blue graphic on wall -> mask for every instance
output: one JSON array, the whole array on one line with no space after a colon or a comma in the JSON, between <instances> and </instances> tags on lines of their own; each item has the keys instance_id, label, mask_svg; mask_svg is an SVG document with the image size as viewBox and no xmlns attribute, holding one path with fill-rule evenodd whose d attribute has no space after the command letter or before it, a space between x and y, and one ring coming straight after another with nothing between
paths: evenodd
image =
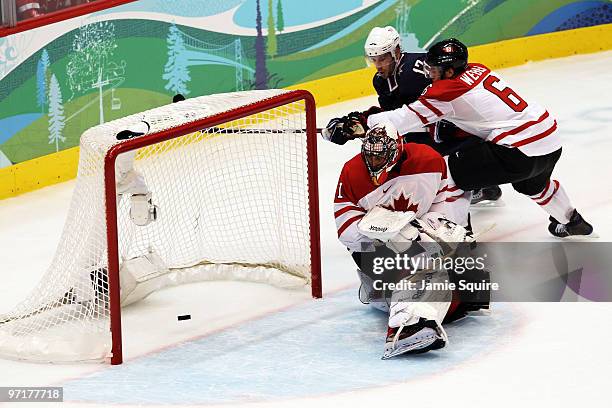
<instances>
[{"instance_id":1,"label":"blue graphic on wall","mask_svg":"<svg viewBox=\"0 0 612 408\"><path fill-rule=\"evenodd\" d=\"M363 1L359 0L329 1L330 0L310 0L305 8L305 2L290 0L281 0L283 11L285 27L288 27L316 22L327 18L331 18L343 13L349 12L362 6ZM238 9L234 16L234 22L239 26L251 28L255 28L255 21L253 17L256 6L256 0L246 0ZM268 17L268 11L265 6L261 8L262 20L266 21Z\"/></svg>"},{"instance_id":2,"label":"blue graphic on wall","mask_svg":"<svg viewBox=\"0 0 612 408\"><path fill-rule=\"evenodd\" d=\"M529 35L534 35L557 31L602 24L612 21L612 4L608 1L583 1L569 4L556 10L544 18L526 34Z\"/></svg>"},{"instance_id":3,"label":"blue graphic on wall","mask_svg":"<svg viewBox=\"0 0 612 408\"><path fill-rule=\"evenodd\" d=\"M21 130L25 128L38 119L43 115L39 112L34 113L30 113L15 115L0 119L0 145L8 140L15 134Z\"/></svg>"},{"instance_id":4,"label":"blue graphic on wall","mask_svg":"<svg viewBox=\"0 0 612 408\"><path fill-rule=\"evenodd\" d=\"M12 165L12 163L0 149L0 168L8 167L8 166Z\"/></svg>"}]
</instances>

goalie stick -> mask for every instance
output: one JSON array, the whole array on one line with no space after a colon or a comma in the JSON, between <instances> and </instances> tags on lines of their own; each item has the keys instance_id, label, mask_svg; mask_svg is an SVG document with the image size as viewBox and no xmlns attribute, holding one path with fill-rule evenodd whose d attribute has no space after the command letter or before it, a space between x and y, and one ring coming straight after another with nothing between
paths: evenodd
<instances>
[{"instance_id":1,"label":"goalie stick","mask_svg":"<svg viewBox=\"0 0 612 408\"><path fill-rule=\"evenodd\" d=\"M65 294L58 299L40 307L28 313L15 316L0 315L0 325L32 317L51 310L64 306L73 305L89 307L93 304L108 303L108 276L106 273L106 268L101 268L90 272L90 278L95 295L94 299L78 300L74 287L69 289Z\"/></svg>"}]
</instances>

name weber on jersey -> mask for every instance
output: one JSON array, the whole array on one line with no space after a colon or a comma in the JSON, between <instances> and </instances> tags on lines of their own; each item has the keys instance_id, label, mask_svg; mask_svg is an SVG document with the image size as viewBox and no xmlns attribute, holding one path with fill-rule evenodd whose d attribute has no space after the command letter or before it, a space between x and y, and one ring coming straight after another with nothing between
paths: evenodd
<instances>
[{"instance_id":1,"label":"name weber on jersey","mask_svg":"<svg viewBox=\"0 0 612 408\"><path fill-rule=\"evenodd\" d=\"M385 120L390 120L402 134L419 129L423 126L447 118L464 131L496 144L518 148L528 156L544 155L561 148L561 140L555 133L558 124L545 109L536 103L526 101L510 88L499 76L484 65L475 63L468 65L465 71L455 78L440 80L429 86L418 100L395 110L372 115L368 119L368 125L372 126ZM479 106L481 110L476 110L473 106ZM473 102L478 99L478 103Z\"/></svg>"}]
</instances>

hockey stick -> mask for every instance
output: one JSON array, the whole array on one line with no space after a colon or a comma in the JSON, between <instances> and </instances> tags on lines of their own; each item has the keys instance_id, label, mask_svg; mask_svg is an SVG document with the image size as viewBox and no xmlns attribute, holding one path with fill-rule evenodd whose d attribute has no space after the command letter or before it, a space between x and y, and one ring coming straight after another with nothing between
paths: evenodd
<instances>
[{"instance_id":1,"label":"hockey stick","mask_svg":"<svg viewBox=\"0 0 612 408\"><path fill-rule=\"evenodd\" d=\"M14 321L26 319L57 308L68 305L76 305L89 307L93 301L100 302L107 302L108 296L108 278L105 272L106 267L90 271L90 279L93 287L95 299L77 300L76 295L74 292L74 287L70 288L65 294L58 299L27 313L15 316L0 315L0 326Z\"/></svg>"},{"instance_id":2,"label":"hockey stick","mask_svg":"<svg viewBox=\"0 0 612 408\"><path fill-rule=\"evenodd\" d=\"M238 129L214 127L200 129L201 132L221 134L231 134L235 133L250 134L277 134L292 133L303 134L307 133L307 128L295 129L276 129L254 128L246 128ZM116 140L127 140L135 137L144 135L146 133L140 132L136 132L128 129L124 129L116 134ZM321 134L323 128L316 128L316 133Z\"/></svg>"},{"instance_id":3,"label":"hockey stick","mask_svg":"<svg viewBox=\"0 0 612 408\"><path fill-rule=\"evenodd\" d=\"M208 131L216 133L225 134L239 133L256 134L261 133L265 134L267 133L272 134L295 133L307 133L307 128L295 129L276 129L254 128L246 128L234 129L214 127L206 128L201 130ZM321 134L323 128L316 128L316 133Z\"/></svg>"},{"instance_id":4,"label":"hockey stick","mask_svg":"<svg viewBox=\"0 0 612 408\"><path fill-rule=\"evenodd\" d=\"M14 321L26 319L40 314L47 311L67 305L81 305L88 306L91 300L81 301L77 301L76 297L73 293L73 289L72 288L67 292L60 298L28 313L15 316L6 317L0 316L0 326L4 324L9 323Z\"/></svg>"},{"instance_id":5,"label":"hockey stick","mask_svg":"<svg viewBox=\"0 0 612 408\"><path fill-rule=\"evenodd\" d=\"M284 130L264 129L253 129L252 132L245 132L248 133L306 133L307 130L305 128L301 129L288 129ZM185 96L179 93L174 95L172 99L172 103L177 103L186 100ZM210 129L216 129L220 130L216 133L234 133L226 129L216 128L207 128ZM323 128L316 128L316 133L321 134Z\"/></svg>"}]
</instances>

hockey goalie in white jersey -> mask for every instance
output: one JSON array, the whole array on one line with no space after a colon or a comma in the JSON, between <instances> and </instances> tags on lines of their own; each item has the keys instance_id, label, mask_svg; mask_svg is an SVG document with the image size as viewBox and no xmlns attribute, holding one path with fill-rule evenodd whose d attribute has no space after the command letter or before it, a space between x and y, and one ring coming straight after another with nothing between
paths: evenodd
<instances>
[{"instance_id":1,"label":"hockey goalie in white jersey","mask_svg":"<svg viewBox=\"0 0 612 408\"><path fill-rule=\"evenodd\" d=\"M444 119L450 121L464 131L484 139L484 143L458 151L448 157L449 185L465 191L476 190L483 187L511 183L516 191L529 197L550 215L549 233L557 237L590 235L593 230L572 205L564 189L558 181L551 178L554 167L561 155L561 141L557 131L557 122L547 110L535 102L525 100L497 74L482 64L468 63L468 51L466 46L456 39L448 39L434 44L427 53L425 71L433 82L417 101L394 110L371 115L368 119L368 126L390 122L403 134Z\"/></svg>"},{"instance_id":2,"label":"hockey goalie in white jersey","mask_svg":"<svg viewBox=\"0 0 612 408\"><path fill-rule=\"evenodd\" d=\"M429 146L403 142L392 123L382 123L370 129L363 140L362 151L345 164L340 176L334 201L336 222L339 240L348 248L359 268L358 272L361 280L360 301L370 303L380 309L389 310L389 327L383 359L410 352L423 352L444 347L448 340L441 325L444 319L460 317L469 311L488 307L488 303L471 309L464 307L453 301L450 291L437 292L402 289L380 295L373 281L383 276L372 272L371 263L365 260L368 254L408 254L412 257L433 257L445 255L443 247L448 247L473 240L471 232L453 221L463 222L467 216L467 205L457 205L457 196L447 187L447 170L445 160ZM421 268L409 271L404 270L384 280L409 281L419 289L422 282L448 281L448 271Z\"/></svg>"}]
</instances>

